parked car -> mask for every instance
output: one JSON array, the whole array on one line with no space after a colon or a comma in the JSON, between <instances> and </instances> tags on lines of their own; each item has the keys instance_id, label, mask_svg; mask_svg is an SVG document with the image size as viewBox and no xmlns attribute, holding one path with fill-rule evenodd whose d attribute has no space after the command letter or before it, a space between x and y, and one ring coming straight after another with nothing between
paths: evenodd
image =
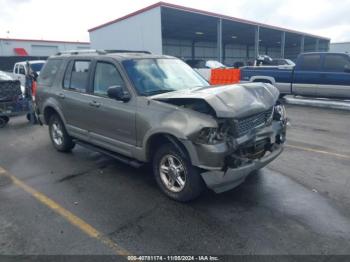
<instances>
[{"instance_id":1,"label":"parked car","mask_svg":"<svg viewBox=\"0 0 350 262\"><path fill-rule=\"evenodd\" d=\"M24 87L19 84L21 83L17 80L14 80L9 74L2 71L0 71L0 128L3 128L10 121L10 117L16 116L23 115L27 114L29 110L29 101L25 98L24 93Z\"/></svg>"},{"instance_id":2,"label":"parked car","mask_svg":"<svg viewBox=\"0 0 350 262\"><path fill-rule=\"evenodd\" d=\"M290 66L294 67L295 65L295 64L292 60L288 59L280 58L271 58L270 56L266 55L261 55L255 60L254 65L257 66Z\"/></svg>"},{"instance_id":3,"label":"parked car","mask_svg":"<svg viewBox=\"0 0 350 262\"><path fill-rule=\"evenodd\" d=\"M203 60L197 59L199 60L188 60L185 62L189 65L201 75L205 80L210 81L211 75L211 70L213 69L222 68L226 68L226 66L219 62L214 60Z\"/></svg>"},{"instance_id":4,"label":"parked car","mask_svg":"<svg viewBox=\"0 0 350 262\"><path fill-rule=\"evenodd\" d=\"M12 77L11 73L3 72L5 71L0 71L0 81L13 81L15 80L13 76ZM25 93L25 87L22 85L20 86L22 94L24 95Z\"/></svg>"},{"instance_id":5,"label":"parked car","mask_svg":"<svg viewBox=\"0 0 350 262\"><path fill-rule=\"evenodd\" d=\"M77 143L114 157L135 167L151 162L156 181L163 192L169 197L179 201L188 201L198 196L206 186L218 193L229 190L241 184L250 173L263 167L273 160L282 152L286 134L286 115L284 107L278 101L279 92L273 85L262 83L220 86L212 87L186 64L182 61L173 57L138 53L109 53L101 51L92 51L57 55L50 58L39 75L36 101L38 115L41 121L49 126L49 133L54 147L59 151L66 152L72 150Z\"/></svg>"},{"instance_id":6,"label":"parked car","mask_svg":"<svg viewBox=\"0 0 350 262\"><path fill-rule=\"evenodd\" d=\"M276 67L272 66L254 67L245 67L241 69L241 78L242 82L261 82L273 84L277 87L282 95L290 94L306 96L332 98L350 98L350 55L343 53L336 53L317 52L313 53L306 53L299 55L295 67Z\"/></svg>"},{"instance_id":7,"label":"parked car","mask_svg":"<svg viewBox=\"0 0 350 262\"><path fill-rule=\"evenodd\" d=\"M273 58L270 65L279 66L292 66L294 67L296 65L293 61L289 59L279 58Z\"/></svg>"},{"instance_id":8,"label":"parked car","mask_svg":"<svg viewBox=\"0 0 350 262\"><path fill-rule=\"evenodd\" d=\"M13 71L13 75L15 79L20 80L21 83L24 87L25 85L25 76L27 73L27 69L26 65L27 61L23 61L25 62L19 62L14 65ZM39 75L42 68L46 61L44 60L31 60L33 61L28 61L32 70L38 75Z\"/></svg>"}]
</instances>

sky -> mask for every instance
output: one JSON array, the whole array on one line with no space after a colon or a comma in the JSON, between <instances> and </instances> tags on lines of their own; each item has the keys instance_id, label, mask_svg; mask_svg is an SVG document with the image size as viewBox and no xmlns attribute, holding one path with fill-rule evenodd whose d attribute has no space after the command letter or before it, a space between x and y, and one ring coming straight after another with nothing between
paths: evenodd
<instances>
[{"instance_id":1,"label":"sky","mask_svg":"<svg viewBox=\"0 0 350 262\"><path fill-rule=\"evenodd\" d=\"M75 0L0 0L0 37L37 39L71 41L89 41L89 35L87 30L104 23L158 2L157 0L131 0L127 1L111 0L97 0L93 1ZM171 3L213 12L282 27L331 38L332 42L350 41L350 0L230 0L165 0L165 2Z\"/></svg>"}]
</instances>

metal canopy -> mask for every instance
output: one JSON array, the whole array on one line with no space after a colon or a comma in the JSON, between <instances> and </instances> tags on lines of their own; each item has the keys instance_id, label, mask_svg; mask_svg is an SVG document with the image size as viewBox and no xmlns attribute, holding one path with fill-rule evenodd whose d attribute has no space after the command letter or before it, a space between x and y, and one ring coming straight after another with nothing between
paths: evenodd
<instances>
[{"instance_id":1,"label":"metal canopy","mask_svg":"<svg viewBox=\"0 0 350 262\"><path fill-rule=\"evenodd\" d=\"M326 50L329 43L329 39L320 38L307 35L289 30L282 30L282 29L253 24L204 14L204 13L188 11L167 6L161 6L162 39L190 40L193 44L199 42L205 42L216 43L218 58L223 56L221 60L225 60L225 46L238 44L246 46L247 50L252 47L255 58L259 54L266 54L273 49L274 56L294 58L303 50L308 51Z\"/></svg>"}]
</instances>

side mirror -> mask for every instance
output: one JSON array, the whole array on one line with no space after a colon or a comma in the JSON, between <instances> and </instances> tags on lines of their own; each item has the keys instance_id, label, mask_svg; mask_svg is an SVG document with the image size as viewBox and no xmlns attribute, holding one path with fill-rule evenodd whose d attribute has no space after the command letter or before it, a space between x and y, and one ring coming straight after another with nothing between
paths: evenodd
<instances>
[{"instance_id":1,"label":"side mirror","mask_svg":"<svg viewBox=\"0 0 350 262\"><path fill-rule=\"evenodd\" d=\"M118 85L114 85L116 86L112 86L107 89L107 93L108 97L115 99L119 101L127 102L131 99L130 94L126 91L125 91L123 87Z\"/></svg>"},{"instance_id":2,"label":"side mirror","mask_svg":"<svg viewBox=\"0 0 350 262\"><path fill-rule=\"evenodd\" d=\"M349 73L350 73L350 64L349 66L348 64L344 66L344 72Z\"/></svg>"}]
</instances>

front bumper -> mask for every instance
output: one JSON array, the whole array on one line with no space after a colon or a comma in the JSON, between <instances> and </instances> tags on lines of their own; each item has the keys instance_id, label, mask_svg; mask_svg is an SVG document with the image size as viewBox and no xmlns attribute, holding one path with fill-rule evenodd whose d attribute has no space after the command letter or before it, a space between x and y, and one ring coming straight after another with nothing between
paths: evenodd
<instances>
[{"instance_id":1,"label":"front bumper","mask_svg":"<svg viewBox=\"0 0 350 262\"><path fill-rule=\"evenodd\" d=\"M265 166L279 156L283 150L283 145L286 134L286 122L278 121L273 121L271 125L259 130L254 130L250 133L234 140L235 148L230 147L226 142L220 144L212 145L195 144L190 141L183 141L186 148L189 153L193 165L199 167L205 171L201 174L208 188L209 188L219 193L232 189L242 183L249 174ZM269 153L261 158L247 161L237 167L231 168L226 159L236 150L243 147L248 143L253 144L263 140L270 140Z\"/></svg>"},{"instance_id":2,"label":"front bumper","mask_svg":"<svg viewBox=\"0 0 350 262\"><path fill-rule=\"evenodd\" d=\"M274 144L272 148L272 152L266 156L260 159L254 160L250 163L237 168L230 168L225 171L211 171L205 172L201 174L203 179L208 187L217 193L221 193L227 191L236 187L245 181L246 177L254 171L258 170L265 166L278 157L282 153L283 149L283 145Z\"/></svg>"}]
</instances>

